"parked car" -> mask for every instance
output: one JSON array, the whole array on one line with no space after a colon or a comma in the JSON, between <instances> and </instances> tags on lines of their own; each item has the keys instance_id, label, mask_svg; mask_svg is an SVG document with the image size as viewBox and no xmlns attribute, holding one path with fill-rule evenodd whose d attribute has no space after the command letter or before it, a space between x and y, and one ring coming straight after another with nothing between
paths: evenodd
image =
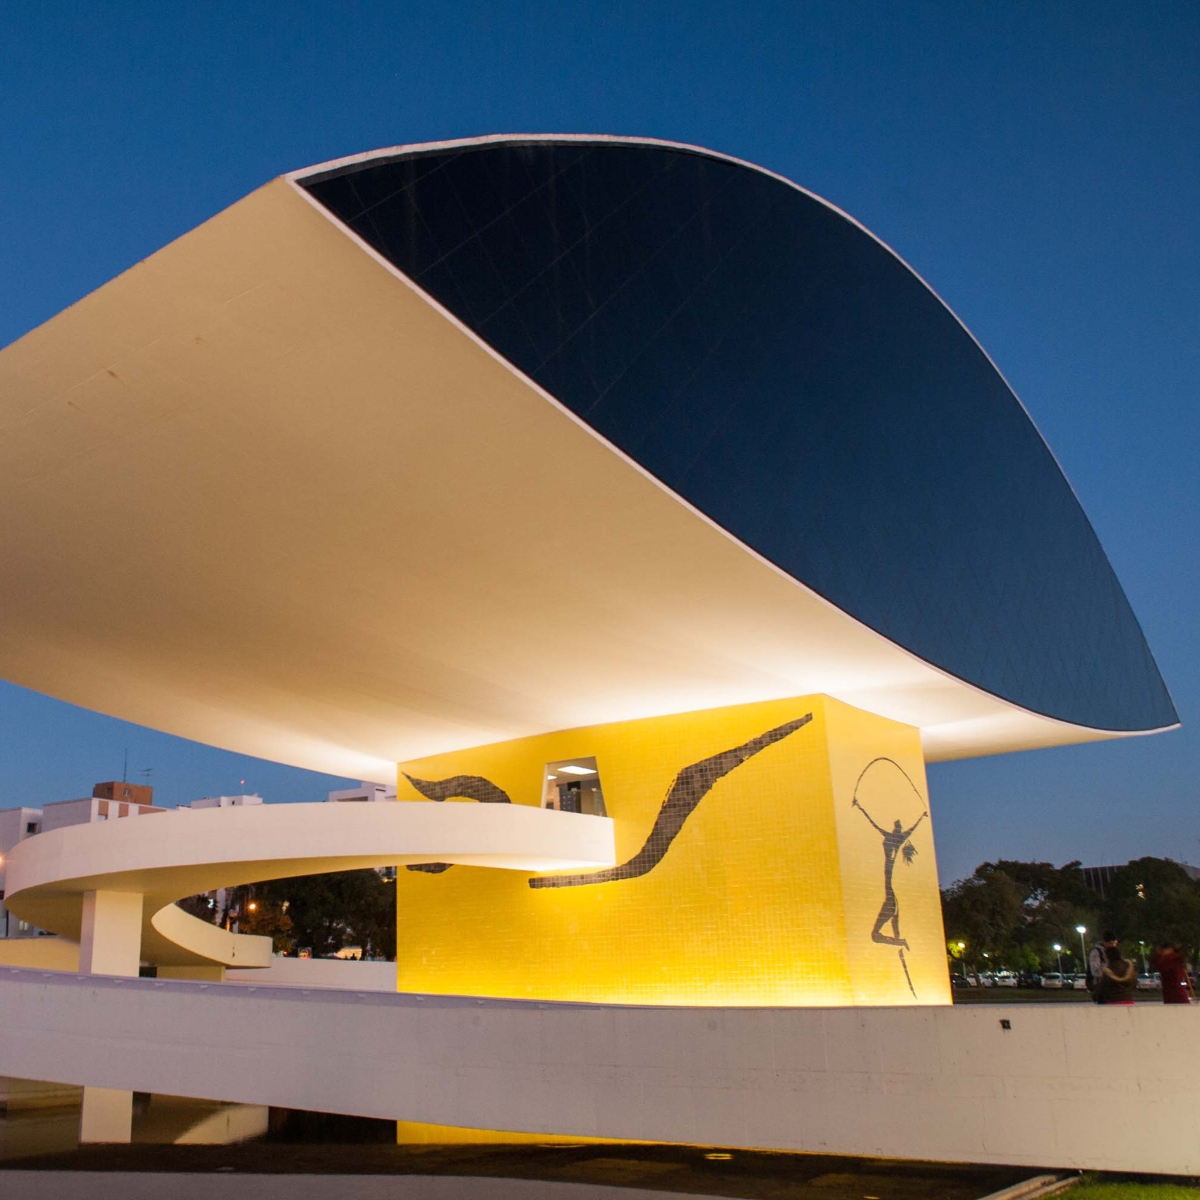
<instances>
[{"instance_id":1,"label":"parked car","mask_svg":"<svg viewBox=\"0 0 1200 1200\"><path fill-rule=\"evenodd\" d=\"M1010 971L1000 971L994 975L994 983L996 987L1015 988L1019 987L1019 981L1017 975Z\"/></svg>"},{"instance_id":2,"label":"parked car","mask_svg":"<svg viewBox=\"0 0 1200 1200\"><path fill-rule=\"evenodd\" d=\"M1088 977L1086 973L1077 973L1069 977L1071 981L1070 986L1075 990L1087 990Z\"/></svg>"},{"instance_id":3,"label":"parked car","mask_svg":"<svg viewBox=\"0 0 1200 1200\"><path fill-rule=\"evenodd\" d=\"M1156 990L1161 989L1161 979L1158 973L1149 973L1143 972L1138 975L1136 986L1137 990Z\"/></svg>"},{"instance_id":4,"label":"parked car","mask_svg":"<svg viewBox=\"0 0 1200 1200\"><path fill-rule=\"evenodd\" d=\"M1043 972L1041 978L1041 987L1048 989L1062 989L1064 985L1064 976L1057 972Z\"/></svg>"}]
</instances>

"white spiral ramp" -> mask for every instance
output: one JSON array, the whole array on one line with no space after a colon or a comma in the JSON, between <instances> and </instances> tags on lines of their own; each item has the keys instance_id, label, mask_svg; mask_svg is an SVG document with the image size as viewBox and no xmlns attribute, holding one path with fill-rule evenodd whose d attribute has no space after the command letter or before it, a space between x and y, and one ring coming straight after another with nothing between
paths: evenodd
<instances>
[{"instance_id":1,"label":"white spiral ramp","mask_svg":"<svg viewBox=\"0 0 1200 1200\"><path fill-rule=\"evenodd\" d=\"M278 804L239 808L183 810L56 829L22 840L8 855L5 904L12 913L40 928L81 942L81 970L105 974L136 974L139 961L162 967L266 967L270 961L270 938L235 934L192 917L174 904L178 899L219 888L293 876L434 861L533 872L610 866L616 863L612 820L521 805L481 805L472 803L395 802L354 804Z\"/></svg>"}]
</instances>

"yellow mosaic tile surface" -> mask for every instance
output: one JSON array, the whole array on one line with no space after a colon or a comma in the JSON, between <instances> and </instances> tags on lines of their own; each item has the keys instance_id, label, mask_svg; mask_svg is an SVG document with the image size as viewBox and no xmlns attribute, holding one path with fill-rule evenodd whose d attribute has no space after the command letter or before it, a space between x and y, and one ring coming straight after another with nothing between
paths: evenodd
<instances>
[{"instance_id":1,"label":"yellow mosaic tile surface","mask_svg":"<svg viewBox=\"0 0 1200 1200\"><path fill-rule=\"evenodd\" d=\"M661 859L639 876L560 887L531 886L527 873L458 866L439 874L399 871L397 984L401 991L601 1002L700 1005L948 1004L949 1000L933 840L918 731L818 695L558 732L400 764L398 798L429 803L406 779L437 780L460 775L481 776L518 803L540 804L547 764L589 755L596 759L608 814L616 821L617 863L646 862L646 842L657 827Z\"/></svg>"}]
</instances>

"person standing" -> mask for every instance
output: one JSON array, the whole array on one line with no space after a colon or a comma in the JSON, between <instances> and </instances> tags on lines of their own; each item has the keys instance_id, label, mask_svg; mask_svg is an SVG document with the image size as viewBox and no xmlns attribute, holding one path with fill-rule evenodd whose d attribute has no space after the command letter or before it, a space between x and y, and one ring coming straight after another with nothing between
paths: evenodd
<instances>
[{"instance_id":1,"label":"person standing","mask_svg":"<svg viewBox=\"0 0 1200 1200\"><path fill-rule=\"evenodd\" d=\"M1095 993L1103 974L1107 959L1107 952L1109 948L1118 946L1118 940L1116 934L1111 931L1106 931L1102 939L1093 946L1088 958L1086 983L1089 991Z\"/></svg>"},{"instance_id":2,"label":"person standing","mask_svg":"<svg viewBox=\"0 0 1200 1200\"><path fill-rule=\"evenodd\" d=\"M1181 942L1162 943L1152 955L1151 966L1160 974L1162 999L1164 1003L1187 1004L1191 1002L1192 988L1186 969L1186 960Z\"/></svg>"},{"instance_id":3,"label":"person standing","mask_svg":"<svg viewBox=\"0 0 1200 1200\"><path fill-rule=\"evenodd\" d=\"M1105 962L1093 994L1093 999L1097 1004L1108 1005L1132 1005L1134 1001L1137 977L1137 969L1135 963L1124 958L1117 944L1106 946Z\"/></svg>"}]
</instances>

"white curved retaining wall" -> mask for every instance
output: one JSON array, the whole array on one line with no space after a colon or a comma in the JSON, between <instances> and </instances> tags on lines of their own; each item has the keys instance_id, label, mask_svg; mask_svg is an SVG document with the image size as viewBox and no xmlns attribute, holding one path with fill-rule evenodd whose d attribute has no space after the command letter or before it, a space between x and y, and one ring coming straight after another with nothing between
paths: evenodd
<instances>
[{"instance_id":1,"label":"white curved retaining wall","mask_svg":"<svg viewBox=\"0 0 1200 1200\"><path fill-rule=\"evenodd\" d=\"M494 1129L907 1158L1200 1175L1200 1014L1181 1006L1018 1005L887 1009L679 1009L553 1004L92 977L0 967L0 1073L26 1078Z\"/></svg>"}]
</instances>

